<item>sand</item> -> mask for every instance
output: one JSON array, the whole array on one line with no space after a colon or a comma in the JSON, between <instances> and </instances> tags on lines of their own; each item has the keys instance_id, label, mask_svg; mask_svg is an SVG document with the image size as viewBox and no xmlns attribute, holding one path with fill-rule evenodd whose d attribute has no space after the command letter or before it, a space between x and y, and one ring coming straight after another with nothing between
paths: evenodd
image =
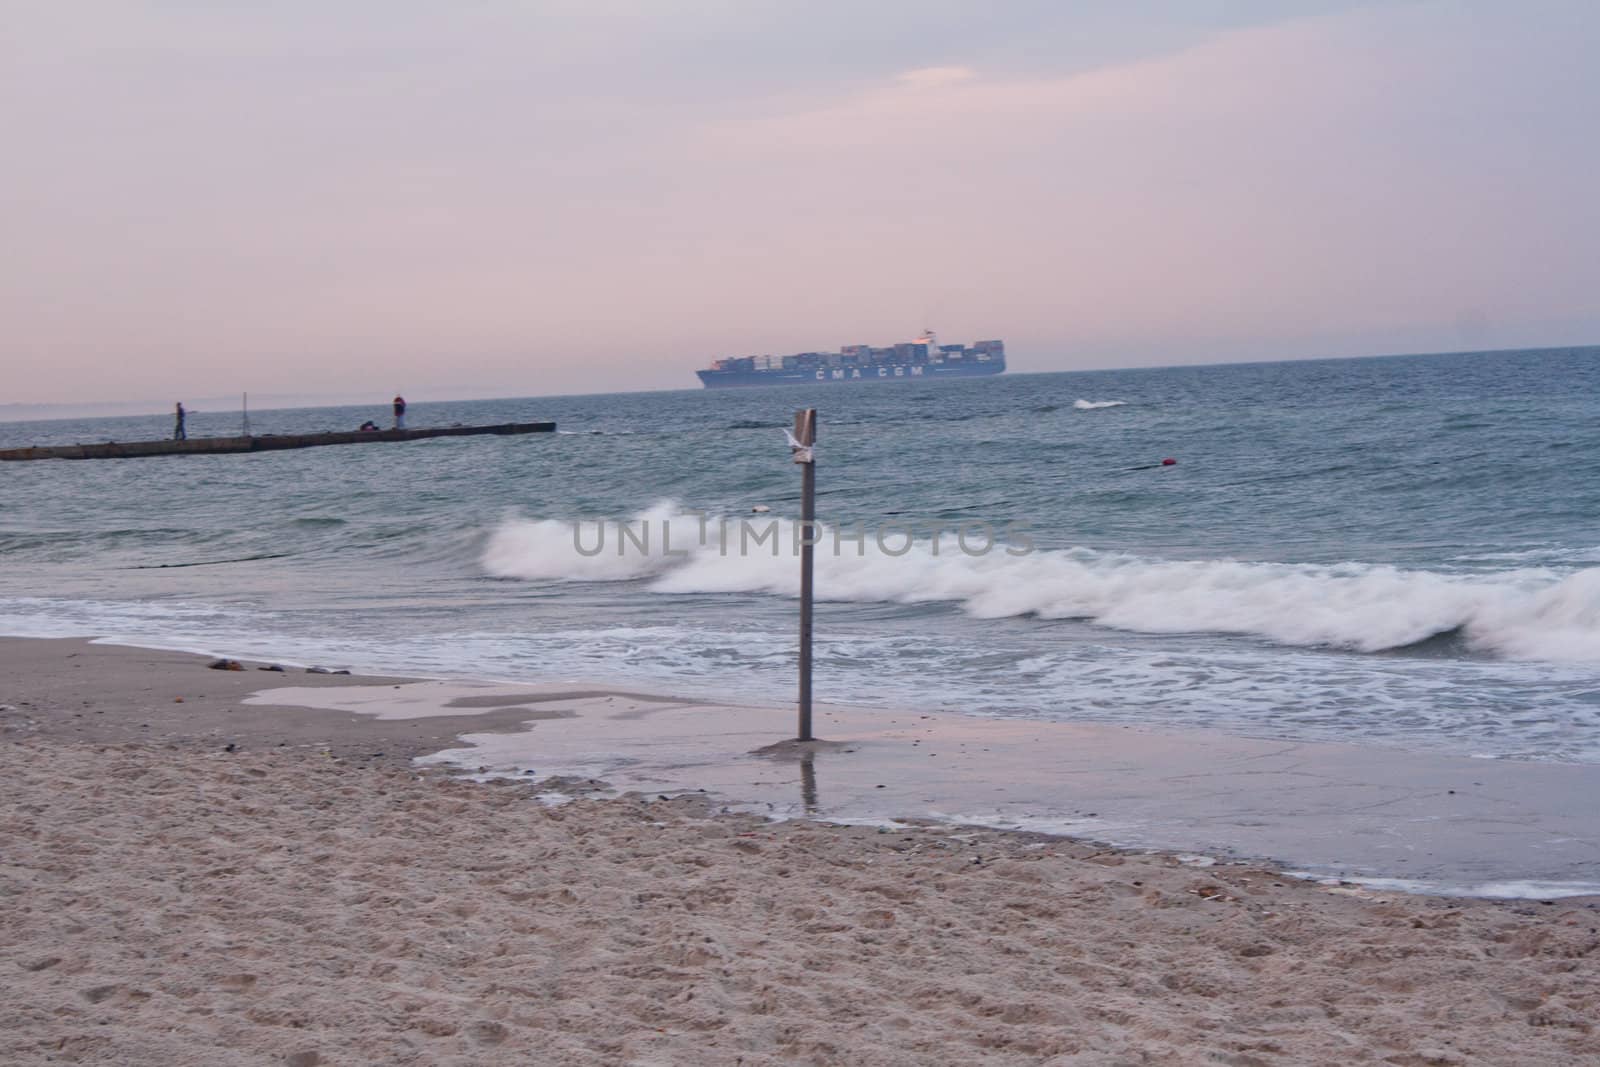
<instances>
[{"instance_id":1,"label":"sand","mask_svg":"<svg viewBox=\"0 0 1600 1067\"><path fill-rule=\"evenodd\" d=\"M0 934L0 1062L141 1064L1144 1064L1582 1064L1600 1062L1600 906L1593 898L1511 903L1383 894L1297 881L1251 864L1196 865L1038 835L943 826L851 827L720 814L704 801L633 796L547 806L535 784L470 782L406 763L453 729L483 729L480 718L388 720L240 706L261 678L208 678L186 657L39 642L0 652Z\"/></svg>"},{"instance_id":2,"label":"sand","mask_svg":"<svg viewBox=\"0 0 1600 1067\"><path fill-rule=\"evenodd\" d=\"M0 714L0 736L28 735L75 741L134 742L153 741L207 748L238 747L252 749L274 747L331 753L340 757L401 765L454 741L460 724L444 719L415 718L372 729L366 716L332 716L321 710L289 705L245 706L245 701L258 691L286 687L334 688L403 685L408 679L308 673L304 668L288 667L281 673L260 669L271 664L241 659L242 672L211 670L206 665L216 659L179 652L94 644L82 640L0 638L0 704L12 709ZM526 716L514 709L474 719L473 730L518 729Z\"/></svg>"}]
</instances>

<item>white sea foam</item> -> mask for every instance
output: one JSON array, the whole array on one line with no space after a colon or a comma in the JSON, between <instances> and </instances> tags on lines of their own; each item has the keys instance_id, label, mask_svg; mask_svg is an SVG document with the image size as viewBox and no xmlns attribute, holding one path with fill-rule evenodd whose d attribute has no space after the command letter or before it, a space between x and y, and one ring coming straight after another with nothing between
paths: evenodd
<instances>
[{"instance_id":1,"label":"white sea foam","mask_svg":"<svg viewBox=\"0 0 1600 1067\"><path fill-rule=\"evenodd\" d=\"M647 550L633 550L631 542L622 542L616 522L548 520L510 520L501 524L491 535L483 551L481 563L490 575L533 580L604 581L632 580L658 574L679 559L666 553L677 549L669 540L675 531L684 542L698 536L698 522L673 505L663 502L629 520L632 529L649 532ZM665 546L660 539L665 528L669 541ZM589 554L599 543L603 550Z\"/></svg>"},{"instance_id":2,"label":"white sea foam","mask_svg":"<svg viewBox=\"0 0 1600 1067\"><path fill-rule=\"evenodd\" d=\"M1126 405L1126 401L1119 400L1093 401L1085 399L1077 399L1074 403L1074 408L1078 410L1092 410Z\"/></svg>"},{"instance_id":3,"label":"white sea foam","mask_svg":"<svg viewBox=\"0 0 1600 1067\"><path fill-rule=\"evenodd\" d=\"M1600 546L1580 547L1543 546L1524 550L1492 552L1454 556L1452 562L1481 563L1513 563L1523 566L1582 566L1600 564Z\"/></svg>"},{"instance_id":4,"label":"white sea foam","mask_svg":"<svg viewBox=\"0 0 1600 1067\"><path fill-rule=\"evenodd\" d=\"M963 552L953 532L907 545L905 534L867 535L860 545L845 531L824 528L817 554L817 597L824 600L897 603L952 602L979 618L1028 617L1083 620L1119 630L1157 634L1216 633L1252 636L1285 645L1373 652L1401 648L1455 631L1477 651L1514 659L1575 662L1600 661L1600 567L1564 573L1547 569L1520 569L1473 575L1445 574L1370 564L1307 565L1227 560L1157 560L1080 548L1013 554L1000 542L983 555ZM664 502L631 520L636 539L621 543L615 524L589 522L577 528L567 520L509 520L492 533L481 557L484 568L495 576L536 580L592 581L645 580L652 591L672 594L737 592L797 596L798 570L793 559L794 524L786 520L706 520L703 532L699 520ZM986 534L970 533L967 547L975 553L989 544ZM647 529L647 550L636 540Z\"/></svg>"},{"instance_id":5,"label":"white sea foam","mask_svg":"<svg viewBox=\"0 0 1600 1067\"><path fill-rule=\"evenodd\" d=\"M1349 884L1356 885L1369 890L1505 900L1550 900L1582 896L1600 895L1600 883L1585 881L1505 881L1465 883L1382 877L1330 876L1315 871L1289 870L1286 875L1331 885Z\"/></svg>"}]
</instances>

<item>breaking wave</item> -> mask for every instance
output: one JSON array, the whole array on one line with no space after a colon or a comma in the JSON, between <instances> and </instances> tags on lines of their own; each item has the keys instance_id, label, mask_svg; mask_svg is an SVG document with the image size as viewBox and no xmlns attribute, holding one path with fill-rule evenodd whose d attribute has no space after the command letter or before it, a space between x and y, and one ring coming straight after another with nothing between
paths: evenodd
<instances>
[{"instance_id":1,"label":"breaking wave","mask_svg":"<svg viewBox=\"0 0 1600 1067\"><path fill-rule=\"evenodd\" d=\"M1074 408L1078 410L1091 410L1121 406L1125 406L1127 402L1119 400L1095 401L1083 399L1074 400Z\"/></svg>"},{"instance_id":2,"label":"breaking wave","mask_svg":"<svg viewBox=\"0 0 1600 1067\"><path fill-rule=\"evenodd\" d=\"M1216 633L1255 637L1284 645L1375 652L1408 648L1452 633L1468 651L1521 660L1600 662L1600 567L1562 573L1541 567L1461 576L1353 562L1330 566L1225 560L1158 560L1081 548L1027 551L1024 536L1009 544L994 531L969 530L965 549L950 529L937 540L885 527L881 537L824 527L816 554L818 599L870 603L954 603L979 618L1026 617L1083 620L1109 628L1151 634ZM481 565L492 576L511 579L585 582L644 581L651 591L664 594L751 593L798 596L795 523L766 516L698 519L665 502L625 522L509 519L492 532L482 551Z\"/></svg>"}]
</instances>

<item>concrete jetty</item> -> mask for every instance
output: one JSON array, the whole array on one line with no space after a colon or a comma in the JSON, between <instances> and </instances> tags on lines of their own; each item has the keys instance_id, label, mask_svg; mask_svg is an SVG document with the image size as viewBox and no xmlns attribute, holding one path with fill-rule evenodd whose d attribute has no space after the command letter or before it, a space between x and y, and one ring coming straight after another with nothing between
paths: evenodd
<instances>
[{"instance_id":1,"label":"concrete jetty","mask_svg":"<svg viewBox=\"0 0 1600 1067\"><path fill-rule=\"evenodd\" d=\"M22 461L52 459L110 459L181 455L245 453L352 444L394 443L441 437L489 435L513 435L554 432L555 421L490 425L273 435L262 435L126 442L108 442L0 450L0 461Z\"/></svg>"}]
</instances>

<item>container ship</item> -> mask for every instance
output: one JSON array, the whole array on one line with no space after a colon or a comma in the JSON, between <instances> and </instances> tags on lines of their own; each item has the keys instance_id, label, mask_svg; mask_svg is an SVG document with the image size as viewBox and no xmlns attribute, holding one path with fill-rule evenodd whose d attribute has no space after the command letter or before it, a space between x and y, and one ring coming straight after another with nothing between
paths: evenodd
<instances>
[{"instance_id":1,"label":"container ship","mask_svg":"<svg viewBox=\"0 0 1600 1067\"><path fill-rule=\"evenodd\" d=\"M932 331L925 331L915 340L881 348L864 345L846 345L836 352L811 352L782 356L748 356L717 359L710 368L696 371L706 388L840 382L909 381L997 375L1005 371L1004 343L999 340L978 341L968 345L940 345Z\"/></svg>"}]
</instances>

